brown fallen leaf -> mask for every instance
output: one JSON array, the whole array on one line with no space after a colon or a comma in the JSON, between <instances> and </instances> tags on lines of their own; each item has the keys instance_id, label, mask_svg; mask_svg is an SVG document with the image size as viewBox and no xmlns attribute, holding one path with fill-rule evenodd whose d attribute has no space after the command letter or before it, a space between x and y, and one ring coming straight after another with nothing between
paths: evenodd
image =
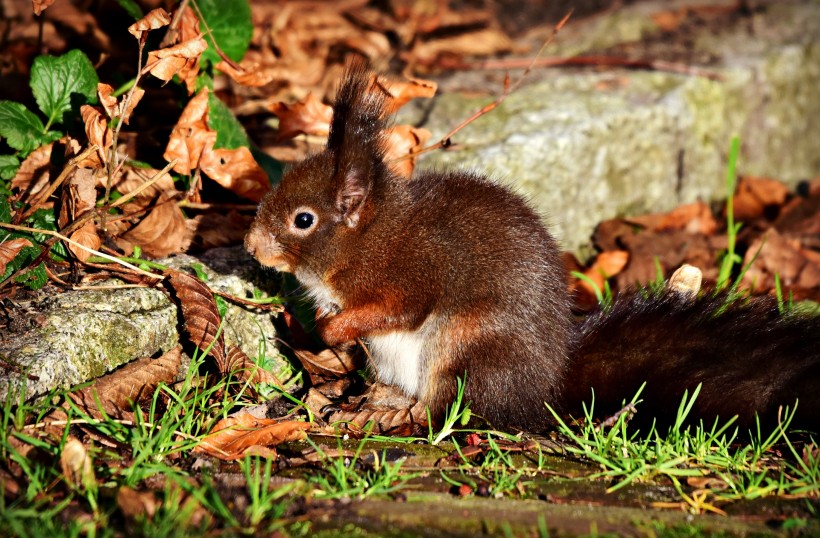
<instances>
[{"instance_id":1,"label":"brown fallen leaf","mask_svg":"<svg viewBox=\"0 0 820 538\"><path fill-rule=\"evenodd\" d=\"M751 243L744 259L744 266L754 261L744 275L743 280L744 285L754 290L767 290L775 288L775 274L779 277L782 286L789 288L812 288L820 286L820 267L800 246L798 241L784 237L776 228L770 228L762 236Z\"/></svg>"},{"instance_id":2,"label":"brown fallen leaf","mask_svg":"<svg viewBox=\"0 0 820 538\"><path fill-rule=\"evenodd\" d=\"M199 59L201 55L208 46L206 41L201 34L193 38L170 47L149 52L145 69L160 80L169 81L176 75L185 82L190 94L193 87L198 69Z\"/></svg>"},{"instance_id":3,"label":"brown fallen leaf","mask_svg":"<svg viewBox=\"0 0 820 538\"><path fill-rule=\"evenodd\" d=\"M395 112L411 100L415 98L430 98L434 97L437 90L437 84L433 81L409 77L404 81L397 80L384 77L376 77L375 81L389 97L386 103L386 114L391 114Z\"/></svg>"},{"instance_id":4,"label":"brown fallen leaf","mask_svg":"<svg viewBox=\"0 0 820 538\"><path fill-rule=\"evenodd\" d=\"M96 486L96 479L92 461L83 443L73 436L69 436L60 455L60 463L64 478L71 485L76 488L83 490L90 489Z\"/></svg>"},{"instance_id":5,"label":"brown fallen leaf","mask_svg":"<svg viewBox=\"0 0 820 538\"><path fill-rule=\"evenodd\" d=\"M400 177L411 178L416 162L416 157L407 158L403 158L414 153L423 147L431 137L432 133L428 130L423 128L417 128L410 125L398 125L391 128L386 134L386 144L385 160L389 163L390 169Z\"/></svg>"},{"instance_id":6,"label":"brown fallen leaf","mask_svg":"<svg viewBox=\"0 0 820 538\"><path fill-rule=\"evenodd\" d=\"M259 68L259 64L248 62L242 62L242 64L234 65L223 60L216 64L215 68L228 76L235 82L241 85L251 87L260 87L264 86L273 80L273 73Z\"/></svg>"},{"instance_id":7,"label":"brown fallen leaf","mask_svg":"<svg viewBox=\"0 0 820 538\"><path fill-rule=\"evenodd\" d=\"M269 179L252 155L249 148L243 146L233 149L219 148L221 149L206 148L202 155L200 162L200 168L208 177L238 195L257 203L271 188Z\"/></svg>"},{"instance_id":8,"label":"brown fallen leaf","mask_svg":"<svg viewBox=\"0 0 820 538\"><path fill-rule=\"evenodd\" d=\"M620 273L626 265L629 260L629 252L621 250L614 250L610 251L605 251L600 253L593 264L582 273L590 280L579 279L573 283L572 288L574 292L583 294L583 297L578 297L577 300L583 304L595 304L597 293L604 290L606 280Z\"/></svg>"},{"instance_id":9,"label":"brown fallen leaf","mask_svg":"<svg viewBox=\"0 0 820 538\"><path fill-rule=\"evenodd\" d=\"M23 248L33 246L29 240L24 238L18 238L12 239L0 243L0 274L4 274L6 270L7 264L11 262Z\"/></svg>"},{"instance_id":10,"label":"brown fallen leaf","mask_svg":"<svg viewBox=\"0 0 820 538\"><path fill-rule=\"evenodd\" d=\"M272 373L255 363L237 345L232 345L228 348L227 355L227 361L226 368L227 372L233 372L241 382L248 381L254 385L263 384L270 384L282 388L283 386L280 380Z\"/></svg>"},{"instance_id":11,"label":"brown fallen leaf","mask_svg":"<svg viewBox=\"0 0 820 538\"><path fill-rule=\"evenodd\" d=\"M276 139L281 140L292 138L301 134L306 134L320 136L328 136L330 124L332 117L332 107L325 104L311 92L301 101L291 104L277 102L269 104L269 110L279 118L279 126Z\"/></svg>"},{"instance_id":12,"label":"brown fallen leaf","mask_svg":"<svg viewBox=\"0 0 820 538\"><path fill-rule=\"evenodd\" d=\"M113 134L111 130L108 126L108 122L105 116L97 108L90 105L82 105L81 110L86 134L89 144L98 146L98 150L78 165L81 167L88 168L103 168L108 161L109 155L109 151L113 142Z\"/></svg>"},{"instance_id":13,"label":"brown fallen leaf","mask_svg":"<svg viewBox=\"0 0 820 538\"><path fill-rule=\"evenodd\" d=\"M54 4L55 0L32 0L34 14L38 16L50 6Z\"/></svg>"},{"instance_id":14,"label":"brown fallen leaf","mask_svg":"<svg viewBox=\"0 0 820 538\"><path fill-rule=\"evenodd\" d=\"M51 161L52 149L55 143L50 143L35 150L22 162L15 176L12 180L11 185L12 190L20 193L19 198L25 200L32 200L34 196L47 186L50 178L49 173Z\"/></svg>"},{"instance_id":15,"label":"brown fallen leaf","mask_svg":"<svg viewBox=\"0 0 820 538\"><path fill-rule=\"evenodd\" d=\"M192 343L203 352L210 347L209 353L215 360L221 373L226 374L228 365L223 332L219 331L221 324L221 320L213 294L206 284L196 277L170 268L166 273L166 280L173 289L182 309L184 327Z\"/></svg>"},{"instance_id":16,"label":"brown fallen leaf","mask_svg":"<svg viewBox=\"0 0 820 538\"><path fill-rule=\"evenodd\" d=\"M65 227L86 212L95 208L97 195L95 187L96 180L92 171L87 169L75 169L70 178L63 184L62 191L60 212L58 218L58 223L61 229ZM81 245L97 251L102 243L93 220L89 220L81 227L70 234L69 238ZM67 246L77 259L84 262L93 254L73 244L69 243Z\"/></svg>"},{"instance_id":17,"label":"brown fallen leaf","mask_svg":"<svg viewBox=\"0 0 820 538\"><path fill-rule=\"evenodd\" d=\"M131 362L109 374L95 380L93 384L68 394L75 405L90 416L96 418L103 418L103 413L109 417L117 419L132 419L133 415L131 410L133 405L151 397L161 383L170 383L175 380L181 367L181 346L177 346L157 358L145 357Z\"/></svg>"},{"instance_id":18,"label":"brown fallen leaf","mask_svg":"<svg viewBox=\"0 0 820 538\"><path fill-rule=\"evenodd\" d=\"M265 447L272 447L287 442L304 439L310 427L310 423L297 421L287 421L281 422L270 419L258 419L245 412L219 421L208 436L192 450L193 453L207 454L220 459L231 461L242 458L248 450L258 446Z\"/></svg>"},{"instance_id":19,"label":"brown fallen leaf","mask_svg":"<svg viewBox=\"0 0 820 538\"><path fill-rule=\"evenodd\" d=\"M710 208L705 202L698 201L693 203L681 205L666 213L658 213L629 217L622 220L629 224L636 224L653 231L682 230L688 233L710 235L714 234L717 228L717 222Z\"/></svg>"},{"instance_id":20,"label":"brown fallen leaf","mask_svg":"<svg viewBox=\"0 0 820 538\"><path fill-rule=\"evenodd\" d=\"M733 198L733 208L735 219L741 221L749 221L762 216L768 207L783 205L789 194L788 188L781 182L766 178L742 177L738 183L737 192Z\"/></svg>"},{"instance_id":21,"label":"brown fallen leaf","mask_svg":"<svg viewBox=\"0 0 820 538\"><path fill-rule=\"evenodd\" d=\"M126 96L123 96L122 101L118 101L112 94L114 90L112 86L104 83L98 83L98 94L100 102L109 118L121 118L125 124L129 124L131 114L144 95L145 91L142 87L135 88L129 100Z\"/></svg>"},{"instance_id":22,"label":"brown fallen leaf","mask_svg":"<svg viewBox=\"0 0 820 538\"><path fill-rule=\"evenodd\" d=\"M128 27L128 32L139 40L143 40L143 36L146 32L160 28L170 24L171 20L170 16L163 8L155 8L147 14L141 19L137 21Z\"/></svg>"},{"instance_id":23,"label":"brown fallen leaf","mask_svg":"<svg viewBox=\"0 0 820 538\"><path fill-rule=\"evenodd\" d=\"M170 193L163 193L150 205L146 206L140 201L125 204L122 209L126 215L145 215L136 225L123 227L119 229L111 228L116 231L114 239L118 247L131 254L135 245L139 245L146 255L153 258L158 258L185 251L191 242L187 234L186 219L175 198L176 190Z\"/></svg>"}]
</instances>

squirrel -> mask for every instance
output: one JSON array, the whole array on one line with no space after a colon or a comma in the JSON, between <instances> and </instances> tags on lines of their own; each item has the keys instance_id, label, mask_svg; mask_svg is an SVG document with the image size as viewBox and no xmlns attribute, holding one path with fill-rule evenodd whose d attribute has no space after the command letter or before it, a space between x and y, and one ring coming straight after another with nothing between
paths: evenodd
<instances>
[{"instance_id":1,"label":"squirrel","mask_svg":"<svg viewBox=\"0 0 820 538\"><path fill-rule=\"evenodd\" d=\"M698 299L671 289L658 295L621 293L609 308L575 323L558 244L525 198L473 171L422 171L407 179L395 175L386 163L383 131L388 125L384 95L373 85L370 70L361 62L349 65L336 96L326 149L293 166L262 202L245 240L246 249L263 265L293 274L316 305L316 333L331 347L364 340L379 381L396 386L428 407L435 422L457 396L458 378L465 378L464 399L473 411L495 427L542 431L556 422L546 403L560 413L577 413L594 392L596 410L616 411L646 382L642 398L647 413L661 415L677 409L684 391L703 385L692 412L696 418L739 418L739 424L754 425L755 414L776 418L778 406L799 403L798 418L816 430L820 420L820 317L780 314L776 301L754 298L726 305L725 298L710 296Z\"/></svg>"}]
</instances>

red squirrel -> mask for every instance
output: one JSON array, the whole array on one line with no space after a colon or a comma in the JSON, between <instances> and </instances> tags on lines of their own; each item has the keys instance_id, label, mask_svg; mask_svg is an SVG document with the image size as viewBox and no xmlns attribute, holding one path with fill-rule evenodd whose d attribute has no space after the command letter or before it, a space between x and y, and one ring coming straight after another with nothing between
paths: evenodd
<instances>
[{"instance_id":1,"label":"red squirrel","mask_svg":"<svg viewBox=\"0 0 820 538\"><path fill-rule=\"evenodd\" d=\"M619 296L610 308L575 324L571 314L565 270L556 243L539 216L521 196L473 171L420 171L410 179L395 176L384 159L385 99L365 66L355 64L347 70L333 106L333 118L326 148L294 166L263 200L245 242L247 250L263 265L293 274L317 305L317 334L331 347L361 339L367 345L378 381L394 385L428 406L434 419L440 419L457 394L457 378L466 376L465 397L473 411L497 427L542 431L555 422L545 403L562 413L576 413L595 389L596 410L613 413L647 381L643 406L648 414L675 412L684 391L704 384L693 413L702 418L739 416L742 424L753 424L755 412L768 416L799 398L799 416L816 428L820 411L820 318L781 315L769 300L739 301L724 310L721 298L692 299L673 290L650 298L636 293Z\"/></svg>"}]
</instances>

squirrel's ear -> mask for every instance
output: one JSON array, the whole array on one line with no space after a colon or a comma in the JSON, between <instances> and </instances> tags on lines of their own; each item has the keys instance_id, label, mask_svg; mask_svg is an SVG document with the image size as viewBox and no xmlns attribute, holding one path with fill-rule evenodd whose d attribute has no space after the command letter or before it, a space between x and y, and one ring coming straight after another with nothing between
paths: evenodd
<instances>
[{"instance_id":1,"label":"squirrel's ear","mask_svg":"<svg viewBox=\"0 0 820 538\"><path fill-rule=\"evenodd\" d=\"M354 168L346 172L340 186L337 196L336 204L337 210L341 213L343 220L348 227L353 228L357 226L361 215L361 212L370 190L370 184L366 173Z\"/></svg>"}]
</instances>

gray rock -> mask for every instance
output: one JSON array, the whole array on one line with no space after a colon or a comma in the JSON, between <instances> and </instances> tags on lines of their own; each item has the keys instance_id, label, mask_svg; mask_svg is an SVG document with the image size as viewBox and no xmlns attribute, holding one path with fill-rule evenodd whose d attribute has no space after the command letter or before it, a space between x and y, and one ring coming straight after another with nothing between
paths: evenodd
<instances>
[{"instance_id":1,"label":"gray rock","mask_svg":"<svg viewBox=\"0 0 820 538\"><path fill-rule=\"evenodd\" d=\"M644 70L611 70L604 73L578 70L553 70L534 74L535 82L521 86L501 106L469 125L455 137L457 151L438 151L421 160L420 168L459 167L480 170L526 194L546 217L565 248L582 251L596 222L616 216L665 210L698 199L711 201L725 198L725 168L732 135L740 135L742 147L738 170L742 174L769 176L793 183L820 173L820 110L820 3L771 3L745 23L726 28L718 36L707 30L694 35L693 55L717 59L708 69L723 77L718 81L696 76ZM426 112L424 125L438 138L493 98L476 98L446 91L458 88L500 93L500 86L482 86L477 73L456 75L441 82L445 91ZM645 34L648 13L670 8L665 3L647 2L630 6L592 21L595 28L608 28L608 46L614 36L635 37ZM563 49L579 52L594 44L581 21L574 35L558 35ZM419 120L419 109L404 112L398 121ZM645 56L656 59L650 47Z\"/></svg>"},{"instance_id":2,"label":"gray rock","mask_svg":"<svg viewBox=\"0 0 820 538\"><path fill-rule=\"evenodd\" d=\"M156 355L172 348L181 340L178 331L178 308L161 290L145 288L111 288L117 281L99 283L100 290L81 290L42 296L22 306L38 321L29 330L9 335L0 342L0 355L4 361L38 379L28 379L5 368L0 379L0 397L5 397L10 387L20 388L25 384L26 397L41 395L54 388L67 387L96 378L136 358ZM227 343L237 343L251 358L259 358L283 379L289 378L290 366L279 352L271 314L226 301L224 332ZM165 265L186 271L197 262L208 277L207 282L212 289L247 298L254 288L254 271L259 269L241 247L229 249L215 249L200 259L189 256L176 256L160 261Z\"/></svg>"}]
</instances>

